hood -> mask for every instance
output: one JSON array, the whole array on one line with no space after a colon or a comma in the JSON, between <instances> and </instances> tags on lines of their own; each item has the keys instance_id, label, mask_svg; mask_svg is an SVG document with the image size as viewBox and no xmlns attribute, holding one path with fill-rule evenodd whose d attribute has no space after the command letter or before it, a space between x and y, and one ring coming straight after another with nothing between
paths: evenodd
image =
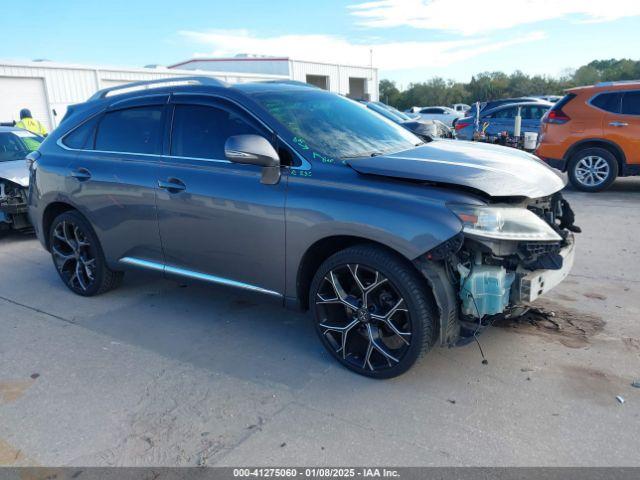
<instances>
[{"instance_id":1,"label":"hood","mask_svg":"<svg viewBox=\"0 0 640 480\"><path fill-rule=\"evenodd\" d=\"M536 198L550 195L562 189L567 182L535 156L513 148L481 143L456 140L438 140L413 149L393 154L349 160L348 164L359 173L426 181L469 187L483 192L493 197L514 196Z\"/></svg>"},{"instance_id":2,"label":"hood","mask_svg":"<svg viewBox=\"0 0 640 480\"><path fill-rule=\"evenodd\" d=\"M0 179L5 179L24 187L29 187L29 171L26 160L16 160L14 161L0 162Z\"/></svg>"}]
</instances>

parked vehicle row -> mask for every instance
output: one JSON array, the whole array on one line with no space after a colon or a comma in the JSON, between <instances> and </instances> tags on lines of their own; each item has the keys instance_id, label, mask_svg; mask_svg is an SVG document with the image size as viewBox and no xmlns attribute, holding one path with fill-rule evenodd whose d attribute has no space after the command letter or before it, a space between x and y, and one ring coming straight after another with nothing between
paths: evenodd
<instances>
[{"instance_id":1,"label":"parked vehicle row","mask_svg":"<svg viewBox=\"0 0 640 480\"><path fill-rule=\"evenodd\" d=\"M367 107L410 131L425 141L430 141L435 138L453 138L454 134L452 128L437 120L426 120L419 117L413 118L381 102L366 102Z\"/></svg>"},{"instance_id":2,"label":"parked vehicle row","mask_svg":"<svg viewBox=\"0 0 640 480\"><path fill-rule=\"evenodd\" d=\"M485 141L497 141L503 137L515 137L516 115L520 115L520 135L531 132L539 134L537 154L549 164L568 174L571 184L577 189L593 192L604 190L613 183L618 176L640 175L640 81L603 82L596 85L570 89L563 98L553 95L501 99L475 103L462 118L451 119L452 112L443 107L412 108L424 117L430 114L447 115L455 128L455 137L461 140L473 140L479 137Z\"/></svg>"},{"instance_id":3,"label":"parked vehicle row","mask_svg":"<svg viewBox=\"0 0 640 480\"><path fill-rule=\"evenodd\" d=\"M481 110L479 118L471 109L470 115L460 119L456 122L455 129L457 138L463 140L473 140L476 128L480 128L485 132L487 136L497 136L506 131L508 135L514 135L515 122L516 116L519 112L521 119L521 133L530 132L539 132L542 118L547 112L553 104L546 102L532 102L519 102L502 104L491 108L485 108Z\"/></svg>"},{"instance_id":4,"label":"parked vehicle row","mask_svg":"<svg viewBox=\"0 0 640 480\"><path fill-rule=\"evenodd\" d=\"M316 331L323 345L336 360L356 373L378 378L399 376L436 345L456 346L469 340L500 315L517 315L523 307L561 282L570 271L574 259L573 214L560 192L565 183L553 170L528 153L485 144L436 139L426 144L406 129L349 99L312 87L285 82L226 85L206 76L125 85L98 92L86 103L70 107L60 126L30 156L29 211L39 240L50 253L57 273L70 290L82 296L98 295L117 286L127 269L144 268L173 277L192 279L246 289L313 312Z\"/></svg>"},{"instance_id":5,"label":"parked vehicle row","mask_svg":"<svg viewBox=\"0 0 640 480\"><path fill-rule=\"evenodd\" d=\"M540 103L546 105L554 102L550 102L540 97L518 97L516 98L505 98L493 100L482 102L478 102L478 105L480 112L492 110L498 107L507 105L511 104L522 103ZM473 106L469 114L475 114Z\"/></svg>"}]
</instances>

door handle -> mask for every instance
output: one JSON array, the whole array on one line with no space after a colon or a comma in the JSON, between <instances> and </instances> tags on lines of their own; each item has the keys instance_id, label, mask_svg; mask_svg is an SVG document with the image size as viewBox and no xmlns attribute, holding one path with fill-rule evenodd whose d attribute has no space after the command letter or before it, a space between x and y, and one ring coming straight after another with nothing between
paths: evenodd
<instances>
[{"instance_id":1,"label":"door handle","mask_svg":"<svg viewBox=\"0 0 640 480\"><path fill-rule=\"evenodd\" d=\"M623 127L628 126L628 123L625 122L613 121L609 123L609 126L618 127Z\"/></svg>"},{"instance_id":2,"label":"door handle","mask_svg":"<svg viewBox=\"0 0 640 480\"><path fill-rule=\"evenodd\" d=\"M186 190L186 186L183 182L178 179L174 178L170 178L165 181L158 181L158 187L166 190L172 193L177 193Z\"/></svg>"},{"instance_id":3,"label":"door handle","mask_svg":"<svg viewBox=\"0 0 640 480\"><path fill-rule=\"evenodd\" d=\"M91 178L91 174L89 170L81 167L71 171L69 175L74 178L78 179L80 181L85 181Z\"/></svg>"}]
</instances>

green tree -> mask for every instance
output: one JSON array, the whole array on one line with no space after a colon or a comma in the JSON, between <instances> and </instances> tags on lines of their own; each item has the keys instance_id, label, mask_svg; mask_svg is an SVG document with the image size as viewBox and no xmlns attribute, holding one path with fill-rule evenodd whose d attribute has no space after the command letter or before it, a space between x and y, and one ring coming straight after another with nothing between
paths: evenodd
<instances>
[{"instance_id":1,"label":"green tree","mask_svg":"<svg viewBox=\"0 0 640 480\"><path fill-rule=\"evenodd\" d=\"M640 61L629 59L606 59L595 60L575 70L566 70L557 78L541 75L530 76L518 70L509 75L502 72L484 72L474 75L468 83L458 82L437 77L422 82L412 83L405 91L399 91L394 82L387 80L380 80L380 100L401 109L417 106L450 105L457 103L469 103L509 97L555 94L562 94L564 90L573 86L594 84L599 81L640 80Z\"/></svg>"},{"instance_id":2,"label":"green tree","mask_svg":"<svg viewBox=\"0 0 640 480\"><path fill-rule=\"evenodd\" d=\"M401 94L401 93L396 86L395 82L386 79L382 79L379 84L379 93L381 101L390 105L396 105Z\"/></svg>"},{"instance_id":3,"label":"green tree","mask_svg":"<svg viewBox=\"0 0 640 480\"><path fill-rule=\"evenodd\" d=\"M585 65L580 67L575 73L573 79L573 83L576 85L588 85L596 83L601 80L601 75L598 69L593 66L589 65Z\"/></svg>"}]
</instances>

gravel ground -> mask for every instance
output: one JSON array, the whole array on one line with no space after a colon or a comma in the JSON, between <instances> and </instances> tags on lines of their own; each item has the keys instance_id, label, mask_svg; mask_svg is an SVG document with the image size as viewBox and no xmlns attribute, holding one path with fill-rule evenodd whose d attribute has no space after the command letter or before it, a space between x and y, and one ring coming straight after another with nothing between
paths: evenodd
<instances>
[{"instance_id":1,"label":"gravel ground","mask_svg":"<svg viewBox=\"0 0 640 480\"><path fill-rule=\"evenodd\" d=\"M309 316L284 310L262 298L222 288L200 285L183 286L145 273L128 274L121 289L91 300L73 295L60 283L48 255L32 236L10 235L0 240L0 465L94 466L283 465L344 465L619 466L640 466L640 389L630 385L640 374L640 178L620 179L609 192L591 195L567 191L584 233L578 236L576 265L568 279L537 304L556 313L550 320L536 317L528 324L502 324L479 337L489 364L483 365L476 344L454 349L435 349L405 376L388 381L373 381L348 372L331 359L317 342Z\"/></svg>"}]
</instances>

